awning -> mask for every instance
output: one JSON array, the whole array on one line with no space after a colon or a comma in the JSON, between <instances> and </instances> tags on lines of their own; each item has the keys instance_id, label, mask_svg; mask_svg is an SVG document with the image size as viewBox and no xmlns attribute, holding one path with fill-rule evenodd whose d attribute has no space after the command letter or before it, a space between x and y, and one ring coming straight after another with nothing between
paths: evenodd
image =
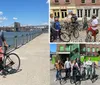
<instances>
[{"instance_id":1,"label":"awning","mask_svg":"<svg viewBox=\"0 0 100 85\"><path fill-rule=\"evenodd\" d=\"M70 52L58 52L55 54L70 54Z\"/></svg>"}]
</instances>

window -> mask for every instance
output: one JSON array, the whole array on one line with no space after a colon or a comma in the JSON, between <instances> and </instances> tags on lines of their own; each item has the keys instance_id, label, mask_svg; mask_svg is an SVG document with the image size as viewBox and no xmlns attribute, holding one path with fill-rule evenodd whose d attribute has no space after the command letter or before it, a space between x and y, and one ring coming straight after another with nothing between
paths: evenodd
<instances>
[{"instance_id":1,"label":"window","mask_svg":"<svg viewBox=\"0 0 100 85\"><path fill-rule=\"evenodd\" d=\"M96 0L92 0L92 3L95 3Z\"/></svg>"},{"instance_id":2,"label":"window","mask_svg":"<svg viewBox=\"0 0 100 85\"><path fill-rule=\"evenodd\" d=\"M55 3L58 3L59 1L60 0L55 0Z\"/></svg>"},{"instance_id":3,"label":"window","mask_svg":"<svg viewBox=\"0 0 100 85\"><path fill-rule=\"evenodd\" d=\"M95 52L95 48L92 48L92 52Z\"/></svg>"},{"instance_id":4,"label":"window","mask_svg":"<svg viewBox=\"0 0 100 85\"><path fill-rule=\"evenodd\" d=\"M90 52L90 48L87 48L87 51Z\"/></svg>"},{"instance_id":5,"label":"window","mask_svg":"<svg viewBox=\"0 0 100 85\"><path fill-rule=\"evenodd\" d=\"M90 17L90 9L88 9L88 17Z\"/></svg>"},{"instance_id":6,"label":"window","mask_svg":"<svg viewBox=\"0 0 100 85\"><path fill-rule=\"evenodd\" d=\"M99 50L99 48L96 48L97 53Z\"/></svg>"},{"instance_id":7,"label":"window","mask_svg":"<svg viewBox=\"0 0 100 85\"><path fill-rule=\"evenodd\" d=\"M85 8L85 14L87 18L87 10Z\"/></svg>"},{"instance_id":8,"label":"window","mask_svg":"<svg viewBox=\"0 0 100 85\"><path fill-rule=\"evenodd\" d=\"M54 10L54 18L55 16L60 17L59 10Z\"/></svg>"},{"instance_id":9,"label":"window","mask_svg":"<svg viewBox=\"0 0 100 85\"><path fill-rule=\"evenodd\" d=\"M79 10L77 10L78 18L79 16Z\"/></svg>"},{"instance_id":10,"label":"window","mask_svg":"<svg viewBox=\"0 0 100 85\"><path fill-rule=\"evenodd\" d=\"M83 49L83 52L87 51L86 50L85 46Z\"/></svg>"},{"instance_id":11,"label":"window","mask_svg":"<svg viewBox=\"0 0 100 85\"><path fill-rule=\"evenodd\" d=\"M69 2L69 0L65 0L65 2Z\"/></svg>"},{"instance_id":12,"label":"window","mask_svg":"<svg viewBox=\"0 0 100 85\"><path fill-rule=\"evenodd\" d=\"M95 9L93 9L93 13L95 14Z\"/></svg>"},{"instance_id":13,"label":"window","mask_svg":"<svg viewBox=\"0 0 100 85\"><path fill-rule=\"evenodd\" d=\"M64 51L64 46L60 46L60 51Z\"/></svg>"},{"instance_id":14,"label":"window","mask_svg":"<svg viewBox=\"0 0 100 85\"><path fill-rule=\"evenodd\" d=\"M62 18L65 18L67 15L67 10L63 9L61 10Z\"/></svg>"},{"instance_id":15,"label":"window","mask_svg":"<svg viewBox=\"0 0 100 85\"><path fill-rule=\"evenodd\" d=\"M81 3L85 3L85 0L81 0Z\"/></svg>"},{"instance_id":16,"label":"window","mask_svg":"<svg viewBox=\"0 0 100 85\"><path fill-rule=\"evenodd\" d=\"M67 52L71 51L70 50L70 46L67 46L66 49Z\"/></svg>"},{"instance_id":17,"label":"window","mask_svg":"<svg viewBox=\"0 0 100 85\"><path fill-rule=\"evenodd\" d=\"M98 13L99 9L96 9L96 15L98 18Z\"/></svg>"},{"instance_id":18,"label":"window","mask_svg":"<svg viewBox=\"0 0 100 85\"><path fill-rule=\"evenodd\" d=\"M78 9L77 12L78 16L77 14L78 17L82 17L83 13L82 15L83 10L82 9Z\"/></svg>"}]
</instances>

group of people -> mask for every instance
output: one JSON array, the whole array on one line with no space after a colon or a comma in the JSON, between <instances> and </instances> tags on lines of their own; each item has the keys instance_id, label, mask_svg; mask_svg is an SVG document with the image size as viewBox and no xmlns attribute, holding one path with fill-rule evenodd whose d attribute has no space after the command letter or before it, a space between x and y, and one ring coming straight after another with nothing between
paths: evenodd
<instances>
[{"instance_id":1,"label":"group of people","mask_svg":"<svg viewBox=\"0 0 100 85\"><path fill-rule=\"evenodd\" d=\"M86 79L90 78L90 74L91 76L96 66L96 64L90 60L92 59L90 58L86 61L85 59L83 63L82 63L78 57L76 60L69 61L68 57L63 65L63 63L60 62L62 61L58 60L55 64L56 70L56 80L62 79L62 77L61 73L62 69L64 69L66 74L65 77L66 78L68 78L70 76L74 76L76 73L75 74L76 70L79 74L80 76L82 72L81 69L82 71L82 67L86 69L85 71L86 73Z\"/></svg>"},{"instance_id":2,"label":"group of people","mask_svg":"<svg viewBox=\"0 0 100 85\"><path fill-rule=\"evenodd\" d=\"M86 33L88 33L90 30L92 33L93 38L94 36L94 42L96 42L96 35L98 31L98 20L95 14L93 14L91 19L89 23L87 18L85 14L82 20L83 24L83 29L86 29ZM54 18L52 13L51 15L50 13L50 26L51 30L50 28L51 32L51 34L52 32L54 36L54 40L57 40L57 32L59 36L59 34L61 29L59 19L59 17L55 16ZM77 22L78 17L75 15L77 14L75 14L71 11L72 12L68 12L70 13L65 17L64 22L71 23L76 23L78 26L78 20Z\"/></svg>"}]
</instances>

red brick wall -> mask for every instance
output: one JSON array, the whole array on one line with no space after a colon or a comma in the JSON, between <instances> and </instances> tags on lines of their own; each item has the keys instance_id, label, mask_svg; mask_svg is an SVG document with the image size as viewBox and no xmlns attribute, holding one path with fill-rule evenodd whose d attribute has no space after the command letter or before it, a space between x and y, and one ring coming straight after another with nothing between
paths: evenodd
<instances>
[{"instance_id":1,"label":"red brick wall","mask_svg":"<svg viewBox=\"0 0 100 85\"><path fill-rule=\"evenodd\" d=\"M96 3L91 3L91 0L86 0L85 3L81 3L81 0L75 0L76 7L77 6L94 6L95 5L100 6L100 0L96 0Z\"/></svg>"}]
</instances>

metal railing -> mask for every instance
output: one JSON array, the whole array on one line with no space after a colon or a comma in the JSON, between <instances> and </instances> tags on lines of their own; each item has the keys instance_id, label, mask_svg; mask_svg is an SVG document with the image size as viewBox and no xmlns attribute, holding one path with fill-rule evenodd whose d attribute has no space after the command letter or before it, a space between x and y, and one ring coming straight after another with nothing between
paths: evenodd
<instances>
[{"instance_id":1,"label":"metal railing","mask_svg":"<svg viewBox=\"0 0 100 85\"><path fill-rule=\"evenodd\" d=\"M10 37L5 37L7 42L10 47L9 46L8 51L11 51L16 49L24 45L32 40L36 37L43 33L43 31L41 30L39 30L35 32L30 32L20 35L21 36L18 35Z\"/></svg>"}]
</instances>

